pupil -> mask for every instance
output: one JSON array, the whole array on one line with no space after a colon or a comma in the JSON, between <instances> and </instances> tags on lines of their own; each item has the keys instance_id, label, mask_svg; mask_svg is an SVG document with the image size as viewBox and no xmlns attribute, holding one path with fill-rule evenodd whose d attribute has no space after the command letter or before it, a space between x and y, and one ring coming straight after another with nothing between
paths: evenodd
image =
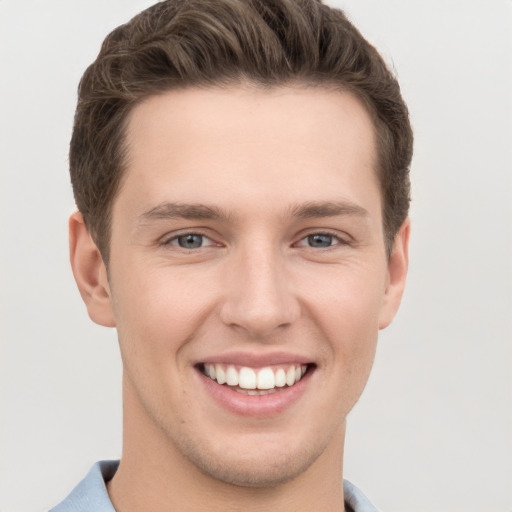
<instances>
[{"instance_id":1,"label":"pupil","mask_svg":"<svg viewBox=\"0 0 512 512\"><path fill-rule=\"evenodd\" d=\"M332 245L332 236L330 235L321 234L317 234L315 235L309 235L308 238L308 242L310 246L315 247L328 247Z\"/></svg>"},{"instance_id":2,"label":"pupil","mask_svg":"<svg viewBox=\"0 0 512 512\"><path fill-rule=\"evenodd\" d=\"M178 238L178 242L180 246L181 247L189 249L193 249L201 247L202 243L202 235L198 235L191 234L187 235L181 236Z\"/></svg>"}]
</instances>

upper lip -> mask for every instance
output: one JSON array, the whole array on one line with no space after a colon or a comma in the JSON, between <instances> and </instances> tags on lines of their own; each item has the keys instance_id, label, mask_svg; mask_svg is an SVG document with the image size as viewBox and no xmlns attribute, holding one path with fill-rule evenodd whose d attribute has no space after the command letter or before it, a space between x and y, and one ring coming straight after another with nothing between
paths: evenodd
<instances>
[{"instance_id":1,"label":"upper lip","mask_svg":"<svg viewBox=\"0 0 512 512\"><path fill-rule=\"evenodd\" d=\"M256 368L274 365L287 364L296 364L305 365L313 363L312 359L303 355L285 352L249 353L240 352L228 352L208 357L200 360L195 364L230 364Z\"/></svg>"}]
</instances>

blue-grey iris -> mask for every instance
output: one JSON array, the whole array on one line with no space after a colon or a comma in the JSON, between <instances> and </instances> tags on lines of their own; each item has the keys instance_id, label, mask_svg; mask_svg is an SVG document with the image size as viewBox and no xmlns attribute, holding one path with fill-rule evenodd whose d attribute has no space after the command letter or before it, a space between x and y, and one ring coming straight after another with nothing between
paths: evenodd
<instances>
[{"instance_id":1,"label":"blue-grey iris","mask_svg":"<svg viewBox=\"0 0 512 512\"><path fill-rule=\"evenodd\" d=\"M308 244L312 247L318 247L322 248L331 246L333 242L333 236L326 234L315 234L307 236Z\"/></svg>"},{"instance_id":2,"label":"blue-grey iris","mask_svg":"<svg viewBox=\"0 0 512 512\"><path fill-rule=\"evenodd\" d=\"M188 234L186 235L180 236L177 238L179 246L183 248L192 249L196 249L201 247L203 243L203 236L198 234Z\"/></svg>"}]
</instances>

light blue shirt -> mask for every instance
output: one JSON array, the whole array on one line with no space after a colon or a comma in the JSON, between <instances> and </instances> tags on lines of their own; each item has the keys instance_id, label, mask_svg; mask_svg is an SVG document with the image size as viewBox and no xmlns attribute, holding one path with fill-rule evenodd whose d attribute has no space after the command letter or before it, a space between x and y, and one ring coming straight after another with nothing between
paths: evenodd
<instances>
[{"instance_id":1,"label":"light blue shirt","mask_svg":"<svg viewBox=\"0 0 512 512\"><path fill-rule=\"evenodd\" d=\"M106 487L106 482L110 480L114 475L119 465L119 461L100 461L93 465L86 477L76 486L67 498L49 512L116 512L109 497ZM344 480L344 489L345 503L348 511L357 512L378 512L376 508L372 505L360 490L347 480Z\"/></svg>"}]
</instances>

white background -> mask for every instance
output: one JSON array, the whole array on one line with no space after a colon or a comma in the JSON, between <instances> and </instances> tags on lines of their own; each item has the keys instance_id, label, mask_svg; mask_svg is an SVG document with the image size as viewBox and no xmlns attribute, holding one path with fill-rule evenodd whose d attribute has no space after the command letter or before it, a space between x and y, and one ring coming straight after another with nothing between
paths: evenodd
<instances>
[{"instance_id":1,"label":"white background","mask_svg":"<svg viewBox=\"0 0 512 512\"><path fill-rule=\"evenodd\" d=\"M412 243L410 277L402 309L392 326L382 334L374 370L365 394L350 416L344 475L362 488L384 512L510 512L512 508L511 394L512 230L512 2L508 0L348 0L339 3L396 70L411 111L416 137L416 150L413 166ZM115 332L90 323L74 285L67 259L67 217L74 206L67 171L67 152L79 78L86 66L93 60L106 33L150 4L152 0L0 0L1 312L1 445L0 508L4 512L43 511L61 500L98 458L119 458L121 442L120 367Z\"/></svg>"}]
</instances>

